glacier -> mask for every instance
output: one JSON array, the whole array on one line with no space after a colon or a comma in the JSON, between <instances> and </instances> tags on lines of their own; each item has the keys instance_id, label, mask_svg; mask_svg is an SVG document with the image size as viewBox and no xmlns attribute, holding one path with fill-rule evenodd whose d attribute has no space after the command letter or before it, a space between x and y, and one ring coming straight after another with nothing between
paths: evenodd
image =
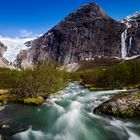
<instances>
[{"instance_id":1,"label":"glacier","mask_svg":"<svg viewBox=\"0 0 140 140\"><path fill-rule=\"evenodd\" d=\"M17 55L20 51L21 50L29 48L30 47L28 47L23 43L36 39L35 37L25 38L21 38L17 37L13 38L9 37L0 36L0 40L6 47L7 45L7 50L4 54L3 57L9 61L9 62L13 62L16 58Z\"/></svg>"}]
</instances>

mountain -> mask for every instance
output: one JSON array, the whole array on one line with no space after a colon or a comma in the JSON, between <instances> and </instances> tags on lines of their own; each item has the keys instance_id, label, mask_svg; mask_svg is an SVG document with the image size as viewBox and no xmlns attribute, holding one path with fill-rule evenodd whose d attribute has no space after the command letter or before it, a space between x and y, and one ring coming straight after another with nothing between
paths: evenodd
<instances>
[{"instance_id":1,"label":"mountain","mask_svg":"<svg viewBox=\"0 0 140 140\"><path fill-rule=\"evenodd\" d=\"M24 44L24 43L30 40L36 39L34 38L36 37L22 38L17 37L15 38L3 36L0 36L0 40L6 47L7 45L7 49L3 55L3 57L9 61L9 62L13 62L15 59L17 55L20 51L21 50L29 48Z\"/></svg>"},{"instance_id":2,"label":"mountain","mask_svg":"<svg viewBox=\"0 0 140 140\"><path fill-rule=\"evenodd\" d=\"M3 57L4 52L8 49L7 48L1 41L0 44L0 57Z\"/></svg>"},{"instance_id":3,"label":"mountain","mask_svg":"<svg viewBox=\"0 0 140 140\"><path fill-rule=\"evenodd\" d=\"M83 6L69 15L62 21L50 30L45 34L37 39L27 42L26 45L31 47L29 49L21 51L17 56L15 63L18 67L23 68L30 66L42 60L48 61L53 60L57 61L63 66L71 64L75 64L88 59L93 59L96 57L124 57L122 58L129 57L135 55L139 55L140 51L139 49L140 45L139 43L140 37L140 29L138 29L139 25L139 16L135 17L128 18L121 21L117 21L109 16L95 3L90 3Z\"/></svg>"},{"instance_id":4,"label":"mountain","mask_svg":"<svg viewBox=\"0 0 140 140\"><path fill-rule=\"evenodd\" d=\"M0 68L9 68L8 62L4 57L3 59L3 55L7 49L7 48L1 41L0 43Z\"/></svg>"},{"instance_id":5,"label":"mountain","mask_svg":"<svg viewBox=\"0 0 140 140\"><path fill-rule=\"evenodd\" d=\"M123 47L122 51L123 57L130 57L135 55L139 55L140 53L140 12L136 12L136 13L132 15L127 17L120 22L124 23L126 25L126 29L125 30L122 34L122 47L123 45L122 49Z\"/></svg>"}]
</instances>

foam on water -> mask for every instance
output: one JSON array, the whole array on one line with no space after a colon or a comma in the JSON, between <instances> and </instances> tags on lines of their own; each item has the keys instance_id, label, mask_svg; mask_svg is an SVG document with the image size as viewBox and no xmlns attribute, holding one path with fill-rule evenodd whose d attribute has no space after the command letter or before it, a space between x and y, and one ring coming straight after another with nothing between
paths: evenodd
<instances>
[{"instance_id":1,"label":"foam on water","mask_svg":"<svg viewBox=\"0 0 140 140\"><path fill-rule=\"evenodd\" d=\"M39 131L34 131L31 129L30 129L26 131L16 135L14 135L14 138L18 140L19 139L26 140L30 140L31 138L31 137L35 140L44 140L44 136L43 132Z\"/></svg>"}]
</instances>

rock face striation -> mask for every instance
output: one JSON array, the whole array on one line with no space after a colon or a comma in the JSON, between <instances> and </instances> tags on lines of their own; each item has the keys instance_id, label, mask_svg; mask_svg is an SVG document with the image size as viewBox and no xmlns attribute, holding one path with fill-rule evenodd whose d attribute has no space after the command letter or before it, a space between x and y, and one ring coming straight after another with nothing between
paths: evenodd
<instances>
[{"instance_id":1,"label":"rock face striation","mask_svg":"<svg viewBox=\"0 0 140 140\"><path fill-rule=\"evenodd\" d=\"M8 49L7 48L1 41L0 44L0 57L3 57L4 52Z\"/></svg>"},{"instance_id":2,"label":"rock face striation","mask_svg":"<svg viewBox=\"0 0 140 140\"><path fill-rule=\"evenodd\" d=\"M57 25L47 32L47 33L35 40L27 42L26 45L31 48L27 49L29 50L24 50L19 53L15 62L18 67L23 67L24 68L36 63L42 60L48 61L52 60L57 61L62 65L66 65L80 62L85 60L94 58L98 56L117 57L124 57L136 55L140 53L140 39L139 17L130 17L126 19L121 21L117 21L110 17L95 3L90 3L83 6L69 15L62 21Z\"/></svg>"},{"instance_id":3,"label":"rock face striation","mask_svg":"<svg viewBox=\"0 0 140 140\"><path fill-rule=\"evenodd\" d=\"M0 44L0 68L9 68L9 66L8 61L4 58L3 57L4 52L8 49L7 48L1 41Z\"/></svg>"}]
</instances>

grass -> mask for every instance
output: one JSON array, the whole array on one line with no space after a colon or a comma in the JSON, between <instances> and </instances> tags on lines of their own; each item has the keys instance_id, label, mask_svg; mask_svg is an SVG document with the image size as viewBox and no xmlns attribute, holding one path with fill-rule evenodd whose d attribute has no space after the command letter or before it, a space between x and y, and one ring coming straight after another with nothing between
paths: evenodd
<instances>
[{"instance_id":1,"label":"grass","mask_svg":"<svg viewBox=\"0 0 140 140\"><path fill-rule=\"evenodd\" d=\"M18 102L18 98L14 95L12 95L8 93L5 93L7 94L0 95L0 102L2 102L4 104L16 102Z\"/></svg>"},{"instance_id":2,"label":"grass","mask_svg":"<svg viewBox=\"0 0 140 140\"><path fill-rule=\"evenodd\" d=\"M94 85L88 84L84 84L82 85L92 91L97 91L108 90L112 90L114 88L109 88L105 87L101 88L103 87L95 87Z\"/></svg>"},{"instance_id":3,"label":"grass","mask_svg":"<svg viewBox=\"0 0 140 140\"><path fill-rule=\"evenodd\" d=\"M7 89L0 89L0 95L2 95L8 93L9 90Z\"/></svg>"},{"instance_id":4,"label":"grass","mask_svg":"<svg viewBox=\"0 0 140 140\"><path fill-rule=\"evenodd\" d=\"M39 105L43 103L44 102L44 98L42 97L39 97L35 98L25 98L23 101L24 104L28 104Z\"/></svg>"},{"instance_id":5,"label":"grass","mask_svg":"<svg viewBox=\"0 0 140 140\"><path fill-rule=\"evenodd\" d=\"M40 105L44 102L44 98L40 96L39 97L29 98L22 98L18 97L15 95L10 93L8 89L0 89L0 101L2 104L15 103L21 103L25 104L29 105L27 104L32 105Z\"/></svg>"}]
</instances>

